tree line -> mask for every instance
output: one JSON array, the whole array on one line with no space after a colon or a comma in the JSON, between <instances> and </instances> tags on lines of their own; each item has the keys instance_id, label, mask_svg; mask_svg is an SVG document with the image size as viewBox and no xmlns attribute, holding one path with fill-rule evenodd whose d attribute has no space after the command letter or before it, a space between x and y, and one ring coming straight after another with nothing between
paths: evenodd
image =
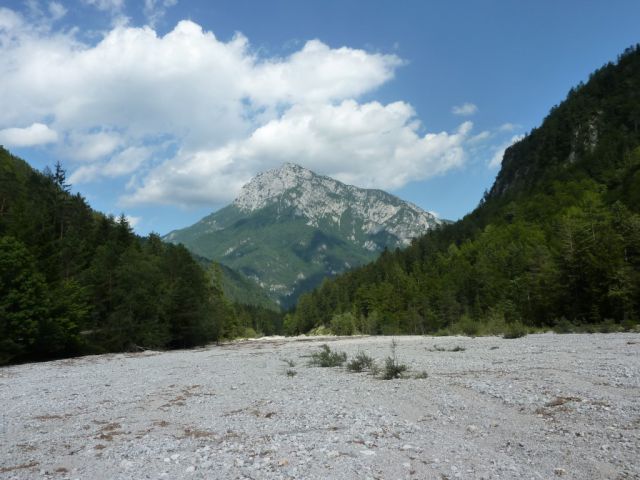
<instances>
[{"instance_id":1,"label":"tree line","mask_svg":"<svg viewBox=\"0 0 640 480\"><path fill-rule=\"evenodd\" d=\"M571 90L564 102L553 108L541 126L506 151L496 182L474 211L460 221L428 233L403 251L386 252L375 262L325 282L320 288L301 297L295 310L286 316L284 324L287 333L300 333L324 326L338 333L365 333L382 334L447 332L480 333L499 333L515 325L562 330L618 329L637 325L640 308L640 52L638 45L590 76L589 81Z\"/></svg>"},{"instance_id":2,"label":"tree line","mask_svg":"<svg viewBox=\"0 0 640 480\"><path fill-rule=\"evenodd\" d=\"M183 246L166 244L155 233L143 238L135 236L124 214L117 218L93 211L80 194L72 194L61 164L40 173L1 147L0 152L0 363L56 358L84 354L155 348L184 348L255 332L276 333L280 324L279 313L256 307L234 304L223 294L221 271L216 265L204 270Z\"/></svg>"}]
</instances>

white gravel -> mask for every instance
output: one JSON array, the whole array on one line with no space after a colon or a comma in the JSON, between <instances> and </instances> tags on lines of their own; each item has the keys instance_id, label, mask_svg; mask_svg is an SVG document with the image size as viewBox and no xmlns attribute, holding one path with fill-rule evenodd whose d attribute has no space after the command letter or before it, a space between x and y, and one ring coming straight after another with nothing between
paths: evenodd
<instances>
[{"instance_id":1,"label":"white gravel","mask_svg":"<svg viewBox=\"0 0 640 480\"><path fill-rule=\"evenodd\" d=\"M46 478L97 479L168 478L382 478L449 479L458 478L597 479L640 478L640 334L553 335L544 333L519 339L448 337L397 337L399 360L409 365L412 376L425 370L429 377L385 381L339 369L307 367L307 356L325 342L352 355L361 350L381 360L389 353L389 337L361 337L334 339L275 339L251 341L197 350L97 356L0 368L0 478ZM294 360L296 375L287 377L284 359ZM465 351L445 351L457 346Z\"/></svg>"}]
</instances>

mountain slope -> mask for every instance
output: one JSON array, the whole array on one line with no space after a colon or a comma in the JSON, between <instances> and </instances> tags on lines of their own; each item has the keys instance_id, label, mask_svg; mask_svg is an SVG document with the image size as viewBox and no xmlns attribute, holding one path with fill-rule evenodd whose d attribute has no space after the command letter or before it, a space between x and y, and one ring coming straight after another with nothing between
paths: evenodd
<instances>
[{"instance_id":1,"label":"mountain slope","mask_svg":"<svg viewBox=\"0 0 640 480\"><path fill-rule=\"evenodd\" d=\"M117 220L92 210L79 194L71 195L64 171L58 164L54 172L38 173L25 162L0 147L0 363L44 359L96 352L119 351L135 348L181 348L202 344L220 337L227 322L236 323L235 313L224 297L184 247L162 243L156 234L143 239L133 234L124 216Z\"/></svg>"},{"instance_id":2,"label":"mountain slope","mask_svg":"<svg viewBox=\"0 0 640 480\"><path fill-rule=\"evenodd\" d=\"M640 47L628 49L615 64L610 63L590 76L589 82L571 90L563 103L553 108L540 127L507 150L494 185L475 210L460 221L425 235L404 251L382 255L378 261L338 277L312 293L301 297L295 312L284 321L289 332L305 331L317 325L330 325L339 330L377 333L424 332L447 328L468 333L504 331L522 324L570 329L578 325L601 325L596 328L617 328L615 324L631 325L638 321L640 303Z\"/></svg>"},{"instance_id":3,"label":"mountain slope","mask_svg":"<svg viewBox=\"0 0 640 480\"><path fill-rule=\"evenodd\" d=\"M196 254L218 261L253 279L283 305L288 305L301 293L319 284L325 278L373 260L383 249L407 246L413 238L442 223L433 215L384 191L360 189L314 173L297 165L285 164L281 168L262 173L244 186L240 195L232 204L206 217L191 227L171 232L164 237L167 241L183 244Z\"/></svg>"}]
</instances>

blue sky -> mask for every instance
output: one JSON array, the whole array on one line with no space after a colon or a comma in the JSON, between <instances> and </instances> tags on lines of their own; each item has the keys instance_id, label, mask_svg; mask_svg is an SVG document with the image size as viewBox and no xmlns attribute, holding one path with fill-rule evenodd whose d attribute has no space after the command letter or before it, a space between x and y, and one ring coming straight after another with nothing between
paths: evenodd
<instances>
[{"instance_id":1,"label":"blue sky","mask_svg":"<svg viewBox=\"0 0 640 480\"><path fill-rule=\"evenodd\" d=\"M189 225L232 200L243 183L260 171L291 161L358 186L383 188L451 220L471 211L495 178L503 149L542 121L551 106L560 102L571 87L640 39L638 1L410 1L246 1L128 0L9 1L0 5L0 142L39 169L60 159L75 185L95 209L116 214L126 212L141 235L154 230L162 234Z\"/></svg>"}]
</instances>

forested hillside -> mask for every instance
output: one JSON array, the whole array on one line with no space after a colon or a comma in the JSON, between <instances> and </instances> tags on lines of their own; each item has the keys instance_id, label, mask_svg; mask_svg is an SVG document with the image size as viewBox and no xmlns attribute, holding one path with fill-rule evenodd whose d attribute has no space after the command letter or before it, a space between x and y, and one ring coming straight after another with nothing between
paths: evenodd
<instances>
[{"instance_id":1,"label":"forested hillside","mask_svg":"<svg viewBox=\"0 0 640 480\"><path fill-rule=\"evenodd\" d=\"M224 296L219 276L204 270L184 247L163 243L157 235L141 238L134 235L124 215L117 219L93 211L80 194L72 195L66 182L64 170L58 164L54 171L39 173L1 147L0 152L0 363L142 348L180 348L198 345L223 337L229 338L244 334L248 328L272 334L279 326L278 313L232 304Z\"/></svg>"},{"instance_id":2,"label":"forested hillside","mask_svg":"<svg viewBox=\"0 0 640 480\"><path fill-rule=\"evenodd\" d=\"M616 64L611 63L592 74L588 82L572 89L563 103L553 108L540 126L506 151L496 182L473 212L453 225L442 227L413 242L407 250L383 253L378 261L324 283L319 289L301 297L296 310L285 319L285 327L290 333L307 331L318 326L329 326L338 333L422 333L442 330L470 333L497 333L517 326L552 327L562 330L581 328L614 328L636 324L640 310L640 46L626 50Z\"/></svg>"}]
</instances>

